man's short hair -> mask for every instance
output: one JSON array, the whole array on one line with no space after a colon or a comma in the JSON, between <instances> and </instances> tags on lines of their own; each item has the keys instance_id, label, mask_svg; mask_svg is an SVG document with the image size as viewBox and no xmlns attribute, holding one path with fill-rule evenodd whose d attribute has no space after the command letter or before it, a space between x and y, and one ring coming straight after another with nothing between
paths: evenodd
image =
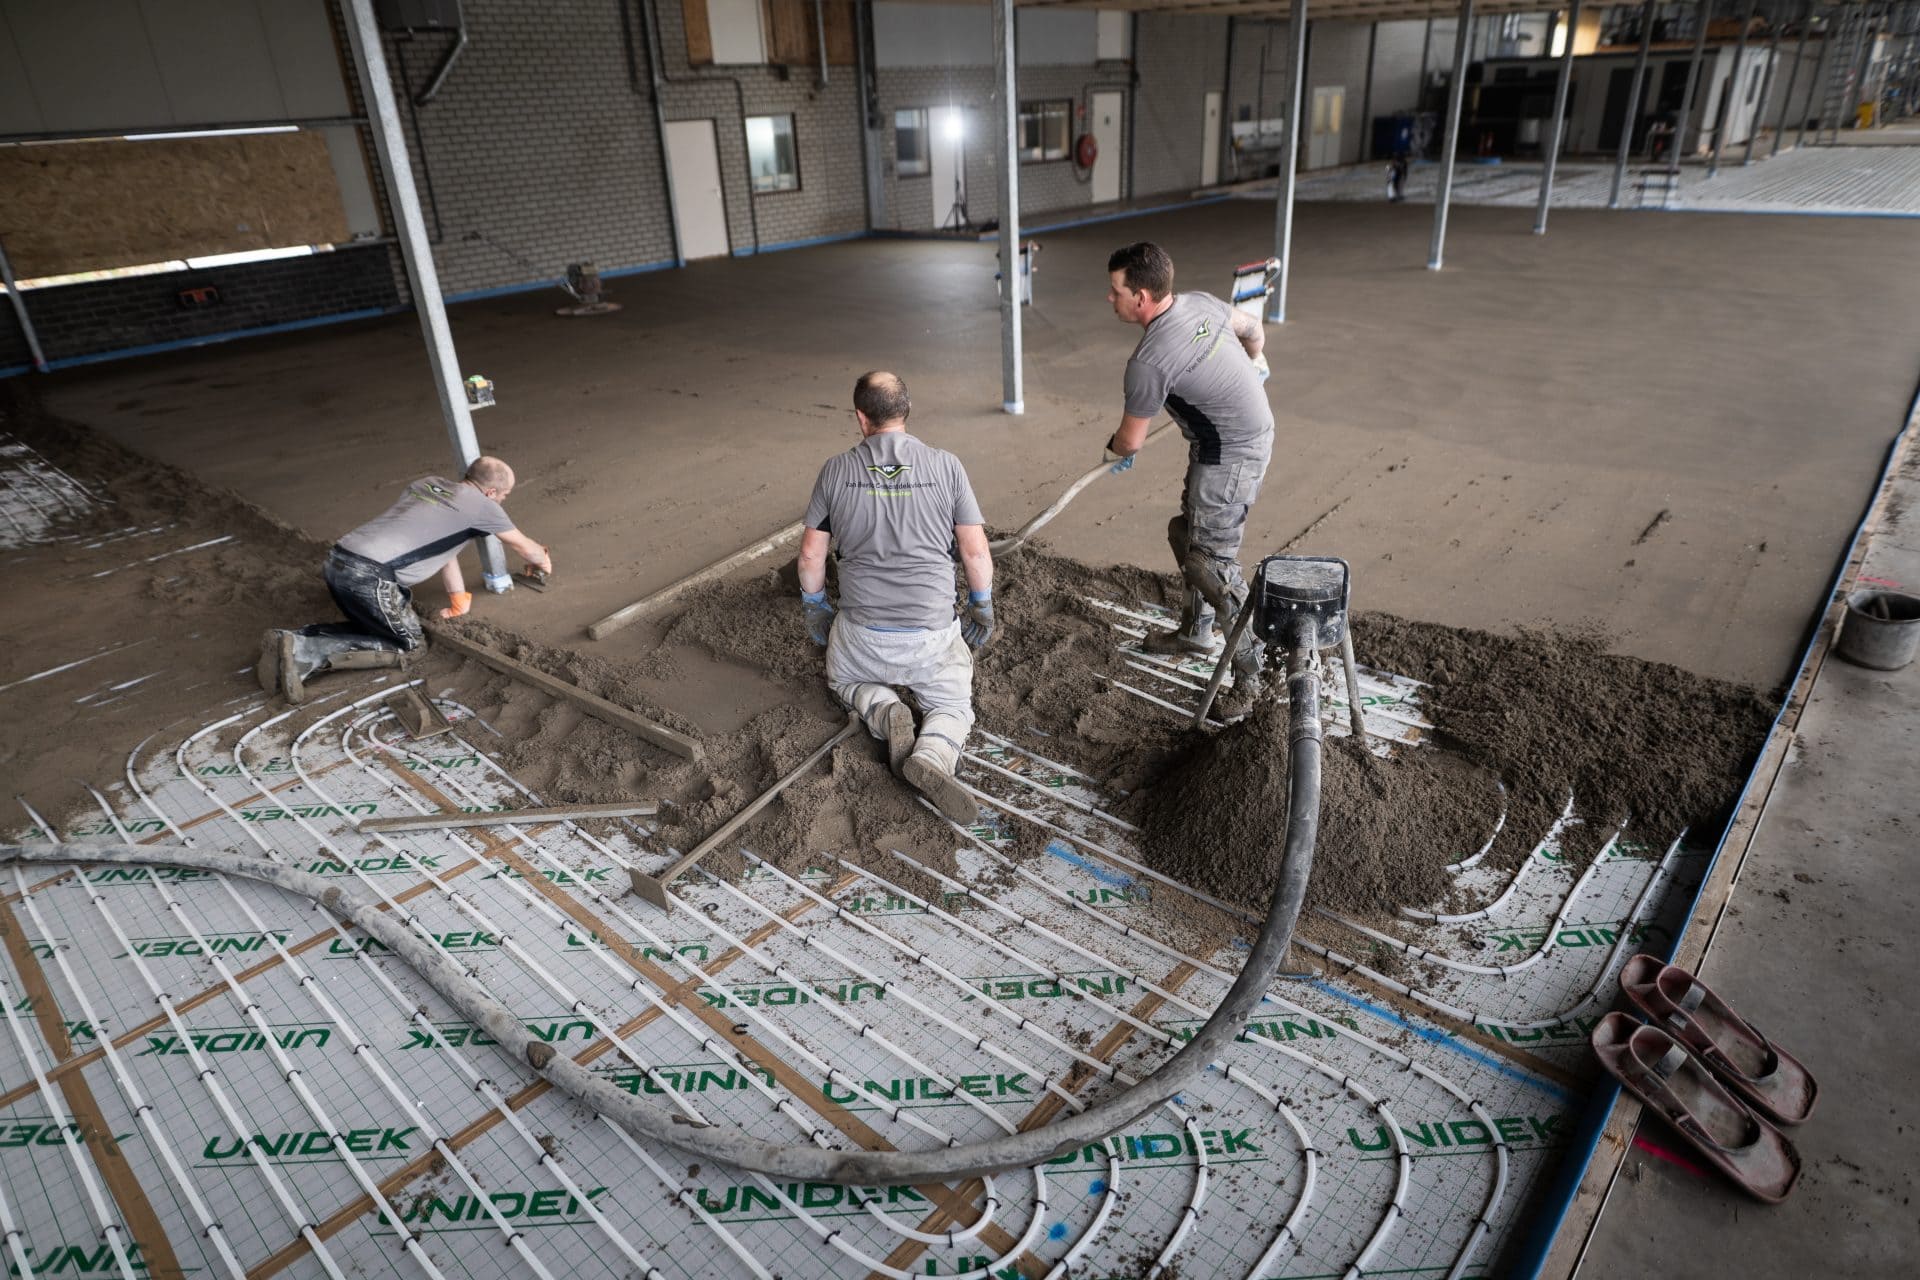
<instances>
[{"instance_id":1,"label":"man's short hair","mask_svg":"<svg viewBox=\"0 0 1920 1280\"><path fill-rule=\"evenodd\" d=\"M896 420L905 421L909 415L911 406L907 389L902 379L892 373L884 371L873 371L862 375L856 383L854 391L854 407L872 423L878 426Z\"/></svg>"},{"instance_id":2,"label":"man's short hair","mask_svg":"<svg viewBox=\"0 0 1920 1280\"><path fill-rule=\"evenodd\" d=\"M509 490L514 486L515 476L510 466L497 457L481 456L468 466L464 479L484 489L488 488Z\"/></svg>"},{"instance_id":3,"label":"man's short hair","mask_svg":"<svg viewBox=\"0 0 1920 1280\"><path fill-rule=\"evenodd\" d=\"M1108 272L1124 271L1125 282L1129 288L1146 291L1157 300L1166 298L1172 290L1174 278L1174 264L1164 249L1150 242L1139 242L1116 250L1109 256Z\"/></svg>"}]
</instances>

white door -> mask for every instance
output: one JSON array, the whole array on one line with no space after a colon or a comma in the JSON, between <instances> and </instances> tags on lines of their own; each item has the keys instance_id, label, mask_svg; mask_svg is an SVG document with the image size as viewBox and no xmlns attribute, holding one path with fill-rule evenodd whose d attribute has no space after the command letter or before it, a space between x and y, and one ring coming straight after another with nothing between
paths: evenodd
<instances>
[{"instance_id":1,"label":"white door","mask_svg":"<svg viewBox=\"0 0 1920 1280\"><path fill-rule=\"evenodd\" d=\"M964 221L964 213L957 214L955 209L965 210L965 133L966 117L963 108L935 108L929 114L930 142L929 169L934 229L961 227Z\"/></svg>"},{"instance_id":2,"label":"white door","mask_svg":"<svg viewBox=\"0 0 1920 1280\"><path fill-rule=\"evenodd\" d=\"M1207 187L1218 183L1222 94L1218 91L1209 91L1204 95L1203 112L1203 136L1200 186Z\"/></svg>"},{"instance_id":3,"label":"white door","mask_svg":"<svg viewBox=\"0 0 1920 1280\"><path fill-rule=\"evenodd\" d=\"M1340 163L1340 141L1341 121L1344 111L1344 88L1340 86L1314 88L1310 123L1311 129L1308 150L1308 168L1316 169L1334 166Z\"/></svg>"},{"instance_id":4,"label":"white door","mask_svg":"<svg viewBox=\"0 0 1920 1280\"><path fill-rule=\"evenodd\" d=\"M1122 135L1121 122L1123 95L1118 92L1099 92L1093 94L1091 100L1091 131L1097 144L1097 154L1091 177L1091 201L1096 204L1117 201L1120 196L1120 182Z\"/></svg>"},{"instance_id":5,"label":"white door","mask_svg":"<svg viewBox=\"0 0 1920 1280\"><path fill-rule=\"evenodd\" d=\"M690 260L727 255L730 248L713 121L705 119L667 123L668 168L672 186L673 205L683 259Z\"/></svg>"}]
</instances>

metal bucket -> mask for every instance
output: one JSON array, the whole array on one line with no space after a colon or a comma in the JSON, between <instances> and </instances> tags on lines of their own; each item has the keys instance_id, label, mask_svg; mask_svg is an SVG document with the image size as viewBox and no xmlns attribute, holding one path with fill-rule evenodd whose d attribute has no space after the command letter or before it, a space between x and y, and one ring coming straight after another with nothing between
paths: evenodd
<instances>
[{"instance_id":1,"label":"metal bucket","mask_svg":"<svg viewBox=\"0 0 1920 1280\"><path fill-rule=\"evenodd\" d=\"M1878 591L1856 591L1849 596L1845 621L1836 647L1839 655L1858 665L1881 670L1897 670L1910 664L1920 651L1920 598L1896 592Z\"/></svg>"}]
</instances>

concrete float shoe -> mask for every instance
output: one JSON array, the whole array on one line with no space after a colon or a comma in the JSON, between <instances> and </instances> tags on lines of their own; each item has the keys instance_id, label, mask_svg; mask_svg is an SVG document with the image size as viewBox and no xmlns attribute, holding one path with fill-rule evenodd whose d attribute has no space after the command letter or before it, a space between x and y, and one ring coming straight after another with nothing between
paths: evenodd
<instances>
[{"instance_id":1,"label":"concrete float shoe","mask_svg":"<svg viewBox=\"0 0 1920 1280\"><path fill-rule=\"evenodd\" d=\"M1728 1089L1679 1041L1658 1027L1645 1025L1623 1012L1609 1012L1591 1032L1590 1042L1602 1068L1676 1129L1702 1157L1754 1197L1766 1203L1780 1203L1792 1191L1801 1170L1801 1160L1792 1143L1781 1132Z\"/></svg>"},{"instance_id":2,"label":"concrete float shoe","mask_svg":"<svg viewBox=\"0 0 1920 1280\"><path fill-rule=\"evenodd\" d=\"M972 797L954 775L923 753L908 755L902 767L901 776L932 803L944 817L962 826L971 826L978 821L978 808Z\"/></svg>"},{"instance_id":3,"label":"concrete float shoe","mask_svg":"<svg viewBox=\"0 0 1920 1280\"><path fill-rule=\"evenodd\" d=\"M1818 1099L1818 1083L1798 1060L1776 1046L1690 972L1644 953L1631 957L1620 974L1621 996L1655 1025L1669 1033L1757 1112L1780 1125L1798 1125L1810 1116Z\"/></svg>"}]
</instances>

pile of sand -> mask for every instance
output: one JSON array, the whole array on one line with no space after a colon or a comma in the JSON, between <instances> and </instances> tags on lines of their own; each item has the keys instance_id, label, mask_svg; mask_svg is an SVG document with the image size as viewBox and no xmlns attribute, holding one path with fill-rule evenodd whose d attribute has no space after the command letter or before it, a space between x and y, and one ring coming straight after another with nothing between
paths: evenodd
<instances>
[{"instance_id":1,"label":"pile of sand","mask_svg":"<svg viewBox=\"0 0 1920 1280\"><path fill-rule=\"evenodd\" d=\"M1469 856L1484 844L1499 818L1501 795L1494 777L1445 751L1414 750L1383 761L1351 738L1336 738L1323 746L1319 834L1308 902L1341 912L1371 914L1395 904L1435 901L1450 888L1445 866ZM1274 890L1289 812L1289 714L1284 699L1267 698L1246 718L1212 735L1198 735L1176 762L1139 800L1148 858L1158 871L1228 901L1263 912Z\"/></svg>"}]
</instances>

